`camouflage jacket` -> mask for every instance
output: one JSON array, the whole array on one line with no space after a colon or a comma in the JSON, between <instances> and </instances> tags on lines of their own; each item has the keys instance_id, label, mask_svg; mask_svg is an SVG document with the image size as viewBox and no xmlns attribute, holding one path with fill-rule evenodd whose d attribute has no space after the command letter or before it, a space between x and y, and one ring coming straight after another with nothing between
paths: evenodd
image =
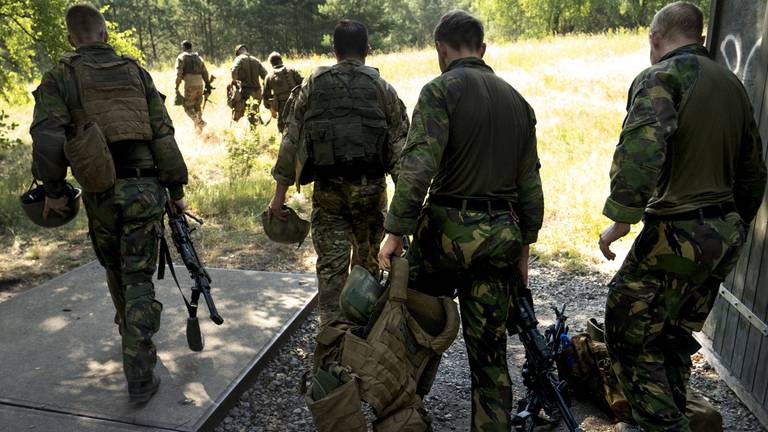
<instances>
[{"instance_id":1,"label":"camouflage jacket","mask_svg":"<svg viewBox=\"0 0 768 432\"><path fill-rule=\"evenodd\" d=\"M200 55L196 52L184 51L177 56L175 65L176 75L176 79L175 83L177 87L189 75L199 75L202 80L198 85L210 85L210 77L205 63ZM194 64L195 60L199 61L199 64Z\"/></svg>"},{"instance_id":2,"label":"camouflage jacket","mask_svg":"<svg viewBox=\"0 0 768 432\"><path fill-rule=\"evenodd\" d=\"M259 60L249 54L241 54L236 57L231 68L231 75L233 80L240 81L243 87L261 88L261 80L265 79L267 72L266 70Z\"/></svg>"},{"instance_id":3,"label":"camouflage jacket","mask_svg":"<svg viewBox=\"0 0 768 432\"><path fill-rule=\"evenodd\" d=\"M286 125L277 160L272 170L272 176L277 182L287 185L296 184L298 188L302 170L308 161L308 152L303 136L304 116L308 109L309 96L312 92L314 80L317 75L328 69L328 67L319 68L298 87L293 90L286 107ZM393 87L380 77L385 103L384 112L387 119L388 172L396 181L398 174L397 162L408 133L409 123L406 109ZM331 68L350 68L358 66L363 63L356 60L343 60Z\"/></svg>"},{"instance_id":4,"label":"camouflage jacket","mask_svg":"<svg viewBox=\"0 0 768 432\"><path fill-rule=\"evenodd\" d=\"M274 66L273 71L268 74L265 80L263 98L266 108L279 109L279 102L285 102L291 94L291 90L302 83L303 78L299 72L294 69L286 67L282 65Z\"/></svg>"},{"instance_id":5,"label":"camouflage jacket","mask_svg":"<svg viewBox=\"0 0 768 432\"><path fill-rule=\"evenodd\" d=\"M645 212L661 216L686 212L732 200L744 220L748 223L754 218L762 202L766 181L766 170L760 136L749 99L739 79L727 69L709 59L706 49L698 44L681 47L667 54L657 63L639 74L635 79L629 92L626 116L611 168L611 192L602 213L614 221L632 224L639 222Z\"/></svg>"},{"instance_id":6,"label":"camouflage jacket","mask_svg":"<svg viewBox=\"0 0 768 432\"><path fill-rule=\"evenodd\" d=\"M410 234L414 232L427 192L434 193L448 183L461 187L463 179L480 187L462 197L472 199L499 199L514 202L520 221L523 244L535 243L543 221L544 203L535 136L535 117L531 108L506 82L496 77L492 69L479 58L470 57L457 60L440 76L434 79L423 87L413 114L412 125L400 161L400 174L385 222L385 228L389 233ZM487 164L487 157L467 159L463 147L482 145L494 150L502 149L499 155L491 155L498 159ZM477 142L470 137L456 138L465 134L462 130L480 126L485 121L494 121L488 127L490 134L479 133L491 140L496 136L504 140ZM475 89L485 82L497 89L494 100L477 101L488 97ZM491 178L504 178L500 181L488 182L478 178L468 179L472 174L492 170ZM503 125L493 119L507 116ZM471 118L473 110L482 113L478 118ZM492 183L497 190L481 190ZM470 153L483 154L474 147ZM453 177L444 182L439 177ZM507 171L513 171L509 177L505 177ZM461 194L447 193L454 197ZM488 113L482 109L494 109Z\"/></svg>"},{"instance_id":7,"label":"camouflage jacket","mask_svg":"<svg viewBox=\"0 0 768 432\"><path fill-rule=\"evenodd\" d=\"M68 162L64 153L64 145L73 129L71 110L80 106L79 94L73 70L63 62L59 62L54 68L45 73L38 88L33 92L35 103L33 120L30 128L33 144L33 175L44 183L48 195L57 196L62 193L67 172ZM187 183L187 168L174 137L174 127L164 105L165 97L157 90L148 72L138 65L146 92L153 142L148 144L152 152L137 147L137 155L123 154L127 158L142 166L155 165L159 172L160 181L168 188L173 199L183 198L183 185ZM75 52L98 62L112 62L120 59L111 46L101 43L79 46ZM119 164L120 160L115 160L115 165ZM150 160L138 160L146 158Z\"/></svg>"}]
</instances>

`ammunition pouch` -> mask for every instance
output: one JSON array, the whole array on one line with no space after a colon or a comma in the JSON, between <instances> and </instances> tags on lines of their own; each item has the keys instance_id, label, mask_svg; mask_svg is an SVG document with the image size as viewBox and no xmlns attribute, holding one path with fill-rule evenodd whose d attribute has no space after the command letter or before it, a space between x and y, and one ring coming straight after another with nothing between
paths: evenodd
<instances>
[{"instance_id":1,"label":"ammunition pouch","mask_svg":"<svg viewBox=\"0 0 768 432\"><path fill-rule=\"evenodd\" d=\"M90 122L77 127L75 136L64 144L64 153L70 164L73 175L84 191L96 193L103 192L113 187L116 177L114 162L105 137L97 123Z\"/></svg>"}]
</instances>

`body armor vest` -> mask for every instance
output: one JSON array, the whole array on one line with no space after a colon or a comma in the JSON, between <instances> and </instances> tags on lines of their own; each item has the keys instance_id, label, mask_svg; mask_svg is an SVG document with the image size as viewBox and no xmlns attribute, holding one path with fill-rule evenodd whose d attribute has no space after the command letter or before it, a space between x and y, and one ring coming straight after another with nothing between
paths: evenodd
<instances>
[{"instance_id":1,"label":"body armor vest","mask_svg":"<svg viewBox=\"0 0 768 432\"><path fill-rule=\"evenodd\" d=\"M288 98L292 89L301 84L301 82L297 82L295 78L295 72L285 67L284 67L279 70L274 72L274 78L271 84L272 84L275 96L277 99L284 100Z\"/></svg>"},{"instance_id":2,"label":"body armor vest","mask_svg":"<svg viewBox=\"0 0 768 432\"><path fill-rule=\"evenodd\" d=\"M308 109L304 117L304 136L309 156L314 166L316 177L363 176L374 178L383 176L387 170L387 122L381 85L378 71L365 65L360 65L348 72L334 66L316 75L309 98Z\"/></svg>"},{"instance_id":3,"label":"body armor vest","mask_svg":"<svg viewBox=\"0 0 768 432\"><path fill-rule=\"evenodd\" d=\"M259 71L262 67L258 59L250 55L244 54L240 56L246 57L239 61L237 72L237 78L241 83L243 87L251 87L260 88L259 76L260 77Z\"/></svg>"},{"instance_id":4,"label":"body armor vest","mask_svg":"<svg viewBox=\"0 0 768 432\"><path fill-rule=\"evenodd\" d=\"M181 54L182 58L183 65L182 70L185 75L202 75L203 65L202 60L199 55L195 52L185 52Z\"/></svg>"},{"instance_id":5,"label":"body armor vest","mask_svg":"<svg viewBox=\"0 0 768 432\"><path fill-rule=\"evenodd\" d=\"M124 57L113 62L97 63L81 55L65 56L62 61L74 69L81 107L71 111L76 125L83 125L88 122L97 123L108 143L128 140L137 141L150 141L153 137L150 121L146 90L140 76L140 70L135 61Z\"/></svg>"}]
</instances>

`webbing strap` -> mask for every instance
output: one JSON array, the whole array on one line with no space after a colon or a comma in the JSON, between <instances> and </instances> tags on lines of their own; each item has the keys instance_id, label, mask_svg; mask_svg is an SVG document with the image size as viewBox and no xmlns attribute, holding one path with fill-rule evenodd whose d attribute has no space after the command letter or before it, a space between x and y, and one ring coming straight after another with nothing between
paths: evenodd
<instances>
[{"instance_id":1,"label":"webbing strap","mask_svg":"<svg viewBox=\"0 0 768 432\"><path fill-rule=\"evenodd\" d=\"M164 279L165 274L166 262L168 268L169 268L176 285L184 301L190 317L196 317L197 306L193 306L185 296L180 286L175 270L173 266L171 254L165 236L161 234L160 241L160 249L158 271L158 280Z\"/></svg>"}]
</instances>

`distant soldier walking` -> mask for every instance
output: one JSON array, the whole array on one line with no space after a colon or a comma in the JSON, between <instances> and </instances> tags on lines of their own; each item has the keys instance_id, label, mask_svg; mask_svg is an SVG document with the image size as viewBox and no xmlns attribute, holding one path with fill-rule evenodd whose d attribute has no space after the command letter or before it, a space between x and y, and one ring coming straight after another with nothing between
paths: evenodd
<instances>
[{"instance_id":1,"label":"distant soldier walking","mask_svg":"<svg viewBox=\"0 0 768 432\"><path fill-rule=\"evenodd\" d=\"M281 55L275 51L269 55L269 61L273 69L267 76L265 80L264 93L264 105L271 111L273 118L277 118L278 131L283 132L285 121L283 111L293 88L302 84L303 79L300 73L294 69L284 66Z\"/></svg>"},{"instance_id":2,"label":"distant soldier walking","mask_svg":"<svg viewBox=\"0 0 768 432\"><path fill-rule=\"evenodd\" d=\"M186 40L181 43L182 51L176 59L176 73L175 90L178 98L179 92L179 85L184 82L183 108L188 116L193 120L196 129L199 133L207 123L202 118L202 104L205 92L210 92L211 88L211 79L204 62L197 52L192 52L192 43Z\"/></svg>"},{"instance_id":3,"label":"distant soldier walking","mask_svg":"<svg viewBox=\"0 0 768 432\"><path fill-rule=\"evenodd\" d=\"M689 2L675 2L663 8L654 17L649 38L651 67L638 74L629 93L628 110L611 169L611 192L602 213L616 222L600 234L599 247L608 260L616 258L609 245L630 232L630 226L643 219L644 225L618 273L611 282L606 308L606 340L613 368L630 403L637 426L620 423L615 430L633 430L687 432L691 429L686 415L686 396L691 366L690 356L700 348L691 333L700 331L717 296L719 286L737 262L747 231L763 200L767 180L761 140L748 96L739 79L729 70L711 60L702 44L703 18L701 10Z\"/></svg>"},{"instance_id":4,"label":"distant soldier walking","mask_svg":"<svg viewBox=\"0 0 768 432\"><path fill-rule=\"evenodd\" d=\"M333 43L337 64L316 69L296 93L277 160L272 172L277 186L268 210L274 217L285 218L283 206L287 190L294 182L298 186L314 182L311 224L312 240L318 256L316 267L318 279L320 323L325 325L339 314L339 296L349 273L351 263L361 265L374 274L378 267L376 258L383 235L383 221L386 202L386 173L397 179L396 161L406 138L408 127L407 113L394 88L381 78L377 70L364 64L369 51L367 29L363 24L343 19L334 30Z\"/></svg>"},{"instance_id":5,"label":"distant soldier walking","mask_svg":"<svg viewBox=\"0 0 768 432\"><path fill-rule=\"evenodd\" d=\"M83 199L89 222L89 233L97 258L106 271L108 287L116 310L115 320L122 338L123 365L131 402L144 403L157 391L160 381L154 372L157 356L152 337L159 329L162 304L156 300L152 278L156 264L167 188L177 208L185 209L183 185L187 183L187 169L174 137L174 129L164 106L164 97L157 91L149 74L132 58L117 55L112 47L106 43L108 39L104 18L98 10L89 5L74 5L67 10L66 19L69 40L77 52L65 54L54 68L46 73L34 93L35 101L34 117L30 131L33 141L33 175L44 182L46 208L51 211L66 211L67 200L63 196L68 165L85 168L79 180L84 190ZM71 150L75 144L89 155L80 159ZM90 177L91 173L110 174Z\"/></svg>"},{"instance_id":6,"label":"distant soldier walking","mask_svg":"<svg viewBox=\"0 0 768 432\"><path fill-rule=\"evenodd\" d=\"M407 257L410 267L410 288L437 296L458 296L463 330L471 371L472 409L471 430L475 432L509 432L511 427L512 392L507 363L507 331L515 327L515 298L529 294L527 284L529 245L535 242L542 224L544 205L538 162L534 112L525 99L482 60L486 49L482 22L464 11L452 11L442 17L434 33L441 74L423 87L413 114L412 126L400 160L399 176L384 226L388 234L378 256L383 268L390 269L390 257L401 255L403 248L402 235L414 235Z\"/></svg>"},{"instance_id":7,"label":"distant soldier walking","mask_svg":"<svg viewBox=\"0 0 768 432\"><path fill-rule=\"evenodd\" d=\"M252 126L256 126L260 121L258 114L260 105L262 98L262 85L261 81L265 79L267 72L259 60L249 54L245 45L238 45L235 50L235 57L231 71L232 82L228 88L228 97L230 106L233 111L232 117L234 121L237 121L245 115L247 110L248 120Z\"/></svg>"}]
</instances>

